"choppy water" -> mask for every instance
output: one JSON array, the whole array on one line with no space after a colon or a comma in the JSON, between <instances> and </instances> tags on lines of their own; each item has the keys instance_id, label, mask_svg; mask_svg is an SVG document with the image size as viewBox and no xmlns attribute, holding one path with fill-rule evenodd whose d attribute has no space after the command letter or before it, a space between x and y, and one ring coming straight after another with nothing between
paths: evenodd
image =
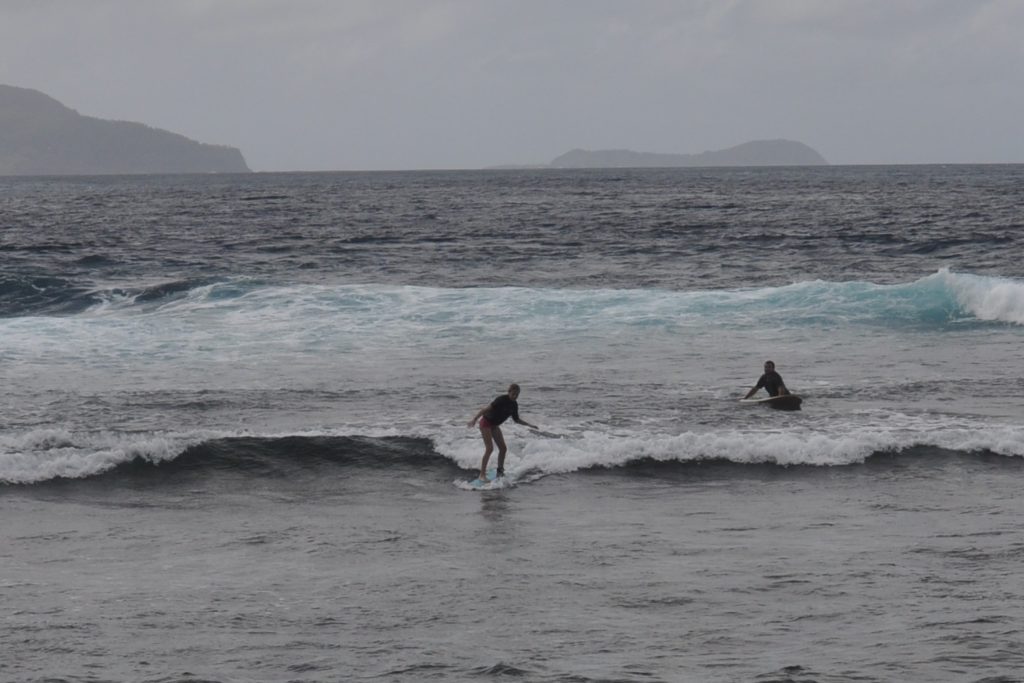
<instances>
[{"instance_id":1,"label":"choppy water","mask_svg":"<svg viewBox=\"0 0 1024 683\"><path fill-rule=\"evenodd\" d=\"M1019 483L1024 461L1023 390L1018 358L1024 322L1024 270L1020 264L1024 166L486 172L0 179L0 364L6 392L0 434L3 588L8 615L0 632L0 679L83 681L574 680L579 681L1011 681L1024 669ZM456 487L477 466L483 446L465 421L513 380L522 384L521 412L543 432L507 427L514 486L481 494ZM788 414L737 404L770 356L805 408Z\"/></svg>"}]
</instances>

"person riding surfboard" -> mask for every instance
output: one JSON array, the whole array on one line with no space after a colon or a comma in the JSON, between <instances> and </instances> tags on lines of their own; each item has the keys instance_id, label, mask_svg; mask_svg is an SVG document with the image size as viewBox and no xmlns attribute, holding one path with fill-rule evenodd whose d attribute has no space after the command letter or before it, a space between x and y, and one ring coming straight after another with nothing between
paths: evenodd
<instances>
[{"instance_id":1,"label":"person riding surfboard","mask_svg":"<svg viewBox=\"0 0 1024 683\"><path fill-rule=\"evenodd\" d=\"M509 386L506 394L498 396L488 405L480 409L474 416L467 426L472 427L479 421L479 427L485 446L485 451L482 458L479 479L484 482L488 481L487 467L495 442L499 448L496 477L504 476L504 464L507 448L500 426L504 422L510 417L515 422L529 427L535 430L539 428L519 417L517 399L520 393L520 386L512 382Z\"/></svg>"}]
</instances>

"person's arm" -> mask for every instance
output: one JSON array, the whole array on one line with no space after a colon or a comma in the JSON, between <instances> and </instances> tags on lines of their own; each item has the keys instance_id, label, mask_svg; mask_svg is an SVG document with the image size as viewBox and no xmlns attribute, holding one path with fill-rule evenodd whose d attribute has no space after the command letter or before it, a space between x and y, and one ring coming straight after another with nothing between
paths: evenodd
<instances>
[{"instance_id":1,"label":"person's arm","mask_svg":"<svg viewBox=\"0 0 1024 683\"><path fill-rule=\"evenodd\" d=\"M475 426L478 420L487 410L490 406L488 405L481 408L473 417L467 426L471 427Z\"/></svg>"},{"instance_id":2,"label":"person's arm","mask_svg":"<svg viewBox=\"0 0 1024 683\"><path fill-rule=\"evenodd\" d=\"M744 400L752 397L758 390L764 386L765 382L765 375L762 375L757 382L744 397Z\"/></svg>"},{"instance_id":3,"label":"person's arm","mask_svg":"<svg viewBox=\"0 0 1024 683\"><path fill-rule=\"evenodd\" d=\"M533 429L539 429L538 427L520 418L518 411L518 406L517 404L511 416L514 422L527 426Z\"/></svg>"}]
</instances>

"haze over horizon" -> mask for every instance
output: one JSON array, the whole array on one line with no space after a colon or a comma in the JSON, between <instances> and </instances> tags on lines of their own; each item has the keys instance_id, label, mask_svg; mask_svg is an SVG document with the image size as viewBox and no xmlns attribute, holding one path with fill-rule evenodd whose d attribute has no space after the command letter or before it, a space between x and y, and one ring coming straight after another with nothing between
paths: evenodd
<instances>
[{"instance_id":1,"label":"haze over horizon","mask_svg":"<svg viewBox=\"0 0 1024 683\"><path fill-rule=\"evenodd\" d=\"M1024 142L1019 123L1024 117L1024 3L1013 0L908 0L896 3L873 0L717 0L625 2L594 1L476 0L193 0L171 3L140 3L129 0L0 0L0 83L39 90L90 117L141 122L204 142L239 147L254 171L462 168L545 163L573 148L690 154L731 147L750 140L784 138L807 143L834 164L889 163L1024 163Z\"/></svg>"}]
</instances>

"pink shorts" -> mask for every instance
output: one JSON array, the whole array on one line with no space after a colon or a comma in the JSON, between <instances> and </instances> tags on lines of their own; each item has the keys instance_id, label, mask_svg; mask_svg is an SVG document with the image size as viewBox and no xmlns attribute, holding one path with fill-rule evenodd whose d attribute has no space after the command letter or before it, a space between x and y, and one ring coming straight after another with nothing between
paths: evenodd
<instances>
[{"instance_id":1,"label":"pink shorts","mask_svg":"<svg viewBox=\"0 0 1024 683\"><path fill-rule=\"evenodd\" d=\"M494 426L488 421L486 417L481 416L479 421L479 425L481 429L489 429Z\"/></svg>"}]
</instances>

